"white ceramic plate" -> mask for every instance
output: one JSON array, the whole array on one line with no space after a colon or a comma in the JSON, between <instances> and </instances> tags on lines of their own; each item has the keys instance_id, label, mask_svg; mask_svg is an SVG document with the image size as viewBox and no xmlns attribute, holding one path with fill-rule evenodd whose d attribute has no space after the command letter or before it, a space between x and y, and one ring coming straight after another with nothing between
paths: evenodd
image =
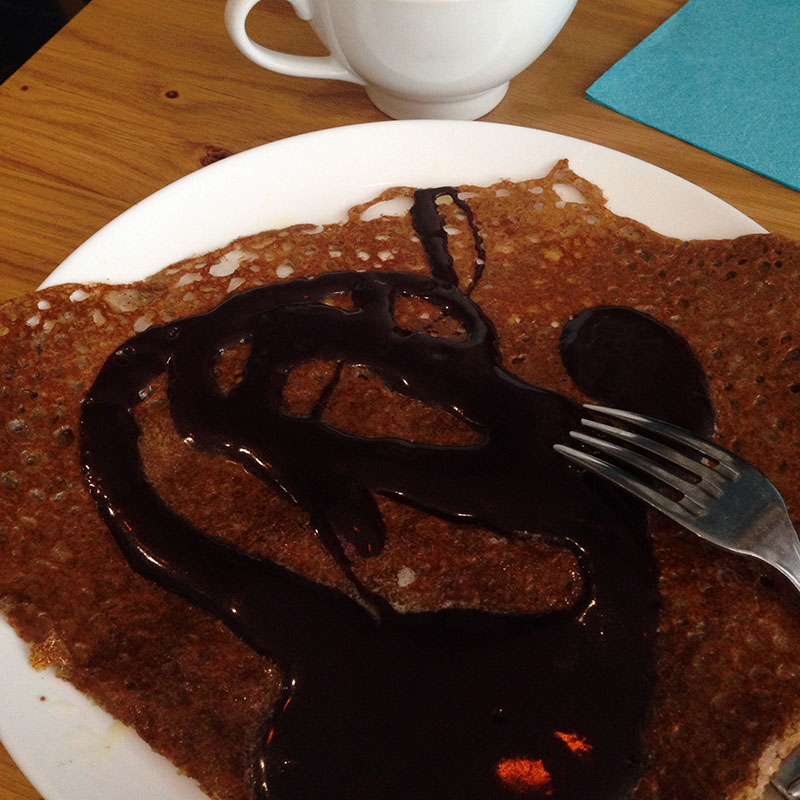
<instances>
[{"instance_id":1,"label":"white ceramic plate","mask_svg":"<svg viewBox=\"0 0 800 800\"><path fill-rule=\"evenodd\" d=\"M141 278L172 262L221 246L239 236L294 223L321 223L343 219L347 208L397 184L424 186L490 182L503 178L520 179L544 175L560 157L568 157L575 172L603 187L612 211L640 220L661 233L684 238L720 238L764 231L759 225L709 193L665 171L621 153L579 140L533 129L477 122L393 121L333 129L268 144L212 164L164 188L119 216L82 245L53 272L44 285L75 281L129 281ZM13 757L46 800L201 800L206 796L138 738L49 671L37 673L28 666L26 648L6 624L0 620L0 736Z\"/></svg>"}]
</instances>

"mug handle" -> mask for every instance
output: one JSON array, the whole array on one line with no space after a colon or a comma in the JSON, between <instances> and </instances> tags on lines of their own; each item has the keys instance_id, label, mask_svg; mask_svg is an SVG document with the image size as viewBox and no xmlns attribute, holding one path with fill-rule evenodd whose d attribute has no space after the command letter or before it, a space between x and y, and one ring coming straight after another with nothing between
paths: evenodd
<instances>
[{"instance_id":1,"label":"mug handle","mask_svg":"<svg viewBox=\"0 0 800 800\"><path fill-rule=\"evenodd\" d=\"M338 60L332 55L325 57L300 56L276 51L265 47L252 40L246 33L245 22L249 13L259 0L227 0L225 11L225 22L230 36L238 50L255 63L267 69L280 73L294 76L315 78L338 79L365 85L365 81ZM300 18L307 21L312 18L312 9L311 0L289 0Z\"/></svg>"}]
</instances>

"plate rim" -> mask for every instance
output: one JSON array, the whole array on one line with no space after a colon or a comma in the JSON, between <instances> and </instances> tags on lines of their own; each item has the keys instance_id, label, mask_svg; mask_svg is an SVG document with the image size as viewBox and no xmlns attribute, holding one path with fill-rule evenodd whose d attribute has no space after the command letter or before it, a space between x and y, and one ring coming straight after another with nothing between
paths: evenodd
<instances>
[{"instance_id":1,"label":"plate rim","mask_svg":"<svg viewBox=\"0 0 800 800\"><path fill-rule=\"evenodd\" d=\"M350 147L349 158L357 156L353 148L367 142L386 148L390 145L400 147L403 140L410 139L413 147L430 140L440 144L453 136L465 153L470 148L464 144L465 137L479 144L495 141L547 146L548 153L562 147L576 172L602 186L612 208L626 192L635 196L656 187L673 187L669 190L676 195L691 195L695 203L717 211L732 232L739 226L739 233L758 233L766 230L729 204L702 188L664 169L609 147L562 134L521 126L497 123L405 120L392 120L327 128L263 144L192 172L149 195L107 223L81 245L49 275L41 287L74 281L89 264L102 270L104 260L134 229L166 211L187 213L179 201L187 195L198 196L206 209L209 201L209 187L218 189L258 166L262 169L283 158L316 149L318 158L343 145ZM58 782L40 760L41 751L22 744L7 713L0 716L0 737L14 760L35 787L49 800L92 800L92 794L80 794ZM31 669L33 683L44 686L28 704L36 724L43 728L47 725L46 703L35 703L39 693L61 697L77 691L69 684L55 677L52 670L38 674ZM161 762L154 773L170 783L164 800L196 800L207 796L193 782L186 784L166 759L150 751ZM611 189L585 173L588 160L581 161L584 155L622 167L622 178ZM427 169L436 175L450 175L456 166L448 156L440 163L434 163L437 155L425 151L419 163L405 173L389 170L391 174L419 175ZM9 632L16 640L17 657L28 650L4 618L0 615L0 653L6 653ZM318 222L334 208L335 197L311 207L310 219L295 219L294 222ZM114 719L87 697L79 695L78 704L85 703L93 718ZM479 183L466 174L479 172L486 164L477 163L463 168L464 178L451 183ZM360 200L368 200L397 180L363 186L370 192ZM160 268L195 253L184 252L178 257L171 256L157 264ZM134 795L122 794L121 800L141 796L142 786L138 775ZM178 241L175 253L185 249L186 236ZM306 191L312 176L306 176L300 191ZM378 159L385 158L388 151L377 149ZM247 218L247 226L258 218L257 214ZM238 236L231 236L216 246L222 246ZM346 206L354 205L353 199L340 201ZM7 673L7 665L0 667L0 676ZM214 249L203 245L198 252ZM490 162L497 154L490 154L485 158ZM655 228L650 219L640 220ZM246 229L237 235L257 232ZM171 770L178 782L172 784ZM147 751L147 746L131 732ZM340 218L345 207L336 212ZM162 797L159 790L152 798ZM637 219L639 215L623 213ZM331 180L329 173L322 180Z\"/></svg>"},{"instance_id":2,"label":"plate rim","mask_svg":"<svg viewBox=\"0 0 800 800\"><path fill-rule=\"evenodd\" d=\"M103 269L98 263L105 258L108 264L118 264L106 243L127 238L125 258L130 265L130 247L135 244L131 231L166 219L160 211L171 206L173 197L191 195L194 191L201 200L206 184L250 179L257 172L250 167L279 160L283 150L290 158L294 151L310 147L335 150L343 141L365 139L380 146L382 140L396 147L405 140L423 143L427 137L454 137L457 150L464 147L464 139L479 136L483 141L495 137L520 145L526 141L547 144L553 153L559 145L578 174L601 186L608 199L608 207L617 214L634 218L665 234L682 238L725 238L743 233L763 233L767 230L738 209L699 186L663 168L613 148L568 135L517 125L478 121L420 120L390 120L333 127L292 136L253 147L187 174L153 192L109 221L80 245L50 273L40 287L71 281L75 270L89 270L89 279L98 282L113 282L110 265ZM676 229L660 229L656 226L667 210L649 207L637 208L631 198L641 197L655 186L656 193L671 187L674 193L685 193L698 204L708 203L726 220L707 235L699 235L707 230L692 212L684 213ZM212 228L205 224L197 234L198 248L190 248L176 231L167 243L169 247L166 260L154 260L153 247L145 248L143 263L154 269L224 245L241 236L284 225L274 224L275 215L264 214L262 224L256 224L257 212L243 218L241 231L232 235L233 229L213 239L205 234ZM454 164L440 155L438 163L423 153L418 164L408 172L408 156L403 154L398 178L405 171L416 186L415 173L430 171L450 178ZM306 222L315 223L341 220L331 205L314 198ZM533 177L519 158L515 175L481 173L488 176L483 181L470 179L450 182L473 183L510 178ZM195 202L191 212L209 217L210 202ZM468 167L474 172L502 155L494 153ZM345 207L371 199L369 195L348 195ZM591 173L612 162L616 170L600 170L606 181L596 180ZM373 187L381 190L401 181L387 179ZM620 180L618 176L636 171L635 180ZM307 180L298 191L308 192ZM236 204L236 195L224 199ZM388 154L376 151L379 160ZM241 217L241 204L234 207ZM584 158L585 153L598 158ZM157 229L164 236L163 227Z\"/></svg>"}]
</instances>

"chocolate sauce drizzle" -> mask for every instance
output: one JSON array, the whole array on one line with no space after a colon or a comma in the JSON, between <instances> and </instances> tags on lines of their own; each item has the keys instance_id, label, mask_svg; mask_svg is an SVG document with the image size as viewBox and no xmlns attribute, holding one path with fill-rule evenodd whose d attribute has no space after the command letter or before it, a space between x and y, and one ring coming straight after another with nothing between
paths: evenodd
<instances>
[{"instance_id":1,"label":"chocolate sauce drizzle","mask_svg":"<svg viewBox=\"0 0 800 800\"><path fill-rule=\"evenodd\" d=\"M714 429L715 415L710 399L708 383L702 367L685 339L670 328L649 315L630 308L615 306L601 306L582 311L564 325L559 343L562 360L576 386L583 392L604 405L623 408L664 420L693 431L701 436L709 437Z\"/></svg>"},{"instance_id":2,"label":"chocolate sauce drizzle","mask_svg":"<svg viewBox=\"0 0 800 800\"><path fill-rule=\"evenodd\" d=\"M108 359L82 405L81 446L86 479L102 516L134 569L215 615L255 649L278 662L285 676L284 697L264 726L254 765L255 798L277 800L478 800L519 796L521 783L502 779L501 764L541 762L548 773L539 789L555 800L619 800L631 791L643 769L639 739L652 681L651 641L656 627L657 598L655 572L642 509L571 467L551 450L578 423L579 407L557 393L529 385L503 368L493 325L458 286L435 198L448 193L468 214L478 250L473 287L485 260L472 216L453 188L417 192L412 216L432 269L427 277L407 273L343 272L268 286L233 296L209 313L148 330L132 338ZM401 613L357 580L341 542L353 542L360 558L379 557L387 533L374 496L384 495L448 519L473 522L510 538L538 532L575 550L587 586L579 605L568 613L540 616L455 608L423 613ZM193 446L231 459L308 511L313 526L354 587L360 601L211 538L169 508L146 479L138 449L139 428L133 413L147 386L166 371L169 402L176 431ZM364 438L335 429L321 420L320 406L308 417L290 414L282 399L290 370L312 358L365 365L397 392L450 411L485 433L482 443L461 447L424 445L391 438ZM458 320L468 333L460 343L400 329L392 313L399 297L422 298ZM242 381L225 394L212 373L221 351L244 342L251 346ZM322 301L342 291L351 295L352 308L335 308ZM576 735L592 749L574 753L559 734ZM579 361L592 358L592 347L582 351Z\"/></svg>"}]
</instances>

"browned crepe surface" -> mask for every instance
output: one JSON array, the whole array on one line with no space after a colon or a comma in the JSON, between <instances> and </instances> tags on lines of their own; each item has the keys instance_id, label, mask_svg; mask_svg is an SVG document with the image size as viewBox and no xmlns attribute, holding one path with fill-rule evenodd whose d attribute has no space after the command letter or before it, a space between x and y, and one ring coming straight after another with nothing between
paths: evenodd
<instances>
[{"instance_id":1,"label":"browned crepe surface","mask_svg":"<svg viewBox=\"0 0 800 800\"><path fill-rule=\"evenodd\" d=\"M250 796L250 758L258 728L276 698L278 671L207 615L132 573L100 519L81 478L77 441L80 401L106 357L138 330L212 308L232 292L273 282L344 269L429 270L407 215L362 220L363 206L352 210L347 224L269 231L173 266L132 287L58 286L0 306L0 608L31 647L34 665L50 665L139 733L217 798L244 800ZM471 295L497 327L505 365L526 380L582 400L563 369L556 347L561 328L576 312L594 305L626 305L652 314L688 339L707 373L718 418L716 439L754 462L775 481L795 519L800 515L799 467L800 335L796 298L800 279L800 245L768 234L727 241L678 242L605 210L601 192L560 164L544 179L465 190L487 250L485 273ZM658 641L656 694L645 738L650 767L638 791L639 799L758 797L764 780L758 762L768 771L800 738L800 603L783 579L756 564L721 552L658 520L653 527L663 603ZM531 537L511 542L380 499L388 528L388 546L378 559L360 559L351 551L357 575L401 609L457 605L541 611L568 607L580 593L580 578L572 554ZM144 431L141 448L148 475L166 500L209 533L347 591L348 584L308 526L306 515L237 467L182 444L165 414L163 386L156 386L137 414ZM392 394L371 374L354 366L346 370L326 413L331 424L370 435L390 435L441 443L473 442L475 433L449 415ZM451 250L464 286L473 274L473 237L458 207L444 204ZM286 400L296 410L313 405L333 366L316 362L293 374ZM432 309L411 303L395 312L401 326L457 338L461 332ZM553 186L569 183L581 191L586 203L565 203ZM236 380L237 354L220 363L220 381Z\"/></svg>"}]
</instances>

